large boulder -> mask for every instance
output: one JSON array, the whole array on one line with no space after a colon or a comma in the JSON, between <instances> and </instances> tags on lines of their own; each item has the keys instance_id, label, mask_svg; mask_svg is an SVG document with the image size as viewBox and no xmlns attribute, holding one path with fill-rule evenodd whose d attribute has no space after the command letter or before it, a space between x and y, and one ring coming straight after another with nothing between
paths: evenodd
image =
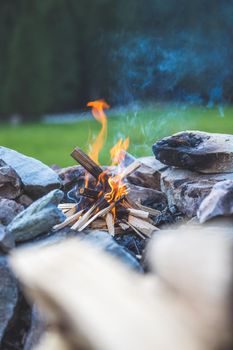
<instances>
[{"instance_id":1,"label":"large boulder","mask_svg":"<svg viewBox=\"0 0 233 350\"><path fill-rule=\"evenodd\" d=\"M186 215L190 218L197 215L197 211L200 205L203 200L210 192L215 184L221 181L226 180L233 180L233 173L217 174L211 174L207 175L201 174L187 170L173 168L169 168L163 172L161 176L161 187L162 191L166 194L168 202L170 208L174 206L178 208L180 212Z\"/></svg>"},{"instance_id":2,"label":"large boulder","mask_svg":"<svg viewBox=\"0 0 233 350\"><path fill-rule=\"evenodd\" d=\"M157 159L163 163L168 165L200 172L205 173L214 173L233 172L233 135L221 134L215 134L197 131L184 131L162 139L153 145L153 151Z\"/></svg>"},{"instance_id":3,"label":"large boulder","mask_svg":"<svg viewBox=\"0 0 233 350\"><path fill-rule=\"evenodd\" d=\"M5 147L0 147L0 160L2 160L15 170L20 177L24 186L24 189L26 193L35 198L41 197L43 195L56 188L60 188L61 182L59 176L50 168L44 164L40 161L22 154L18 152Z\"/></svg>"}]
</instances>

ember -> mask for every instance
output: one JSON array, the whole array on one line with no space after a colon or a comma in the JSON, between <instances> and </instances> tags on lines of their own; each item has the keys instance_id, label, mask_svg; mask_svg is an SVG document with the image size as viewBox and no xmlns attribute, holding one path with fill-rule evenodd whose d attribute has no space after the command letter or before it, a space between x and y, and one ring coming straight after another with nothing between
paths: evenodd
<instances>
[{"instance_id":1,"label":"ember","mask_svg":"<svg viewBox=\"0 0 233 350\"><path fill-rule=\"evenodd\" d=\"M89 155L83 152L80 148L76 147L71 154L76 161L83 166L87 173L84 187L78 190L79 195L87 199L87 205L81 209L75 204L65 203L59 207L68 218L63 222L53 228L57 230L70 225L73 230L81 231L92 224L92 228L99 227L106 230L114 236L116 232L123 232L129 229L134 230L141 238L150 237L153 232L158 230L153 224L150 212L146 207L142 210L139 205L131 202L127 196L129 192L125 179L142 165L139 161L135 161L126 168L122 166L126 151L129 145L129 138L119 140L112 148L110 152L112 164L115 167L112 173L112 167L104 171L99 164L99 154L103 147L107 133L107 118L103 110L110 107L103 99L97 101L89 102L88 106L92 107L92 112L95 119L101 123L102 127L94 143L91 145ZM95 178L95 188L90 188L88 183L89 173Z\"/></svg>"}]
</instances>

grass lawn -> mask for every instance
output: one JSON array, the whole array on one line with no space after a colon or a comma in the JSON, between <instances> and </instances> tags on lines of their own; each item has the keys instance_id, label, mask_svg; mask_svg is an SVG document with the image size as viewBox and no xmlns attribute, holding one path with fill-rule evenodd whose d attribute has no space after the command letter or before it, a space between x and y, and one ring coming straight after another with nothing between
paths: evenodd
<instances>
[{"instance_id":1,"label":"grass lawn","mask_svg":"<svg viewBox=\"0 0 233 350\"><path fill-rule=\"evenodd\" d=\"M108 164L109 160L109 150L116 142L121 137L130 137L130 141L129 152L136 156L148 155L152 155L151 147L154 142L163 136L167 136L175 132L189 129L233 134L233 107L229 106L224 108L224 116L221 116L220 111L216 108L210 109L199 107L191 107L185 108L181 106L163 105L156 105L151 107L121 113L117 113L109 118L108 127L108 135L105 147L101 154L100 160L102 164ZM30 124L17 126L1 125L0 132L0 145L12 148L26 154L41 160L49 165L53 164L57 164L61 166L66 166L76 164L69 155L71 151L76 145L88 152L88 146L100 129L100 125L94 120L87 120L72 124L58 124L54 125L38 124Z\"/></svg>"}]
</instances>

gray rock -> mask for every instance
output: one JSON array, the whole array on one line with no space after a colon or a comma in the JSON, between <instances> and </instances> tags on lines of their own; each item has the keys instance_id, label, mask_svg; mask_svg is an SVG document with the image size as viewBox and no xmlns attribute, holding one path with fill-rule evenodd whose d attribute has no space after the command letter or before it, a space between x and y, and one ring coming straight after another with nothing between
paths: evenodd
<instances>
[{"instance_id":1,"label":"gray rock","mask_svg":"<svg viewBox=\"0 0 233 350\"><path fill-rule=\"evenodd\" d=\"M116 242L107 232L99 230L88 230L87 229L86 234L80 234L78 237L92 244L96 247L107 252L108 253L113 256L120 260L134 270L138 271L139 272L143 272L143 270L141 266L134 256L122 246L117 243Z\"/></svg>"},{"instance_id":2,"label":"gray rock","mask_svg":"<svg viewBox=\"0 0 233 350\"><path fill-rule=\"evenodd\" d=\"M138 186L149 188L157 190L161 190L160 180L162 171L164 171L167 167L153 157L144 157L138 159L142 164L139 168L127 177L127 180L131 183Z\"/></svg>"},{"instance_id":3,"label":"gray rock","mask_svg":"<svg viewBox=\"0 0 233 350\"><path fill-rule=\"evenodd\" d=\"M198 218L201 224L215 217L220 216L228 216L233 214L233 180L227 180L218 183L214 185L209 195L203 200L197 213Z\"/></svg>"},{"instance_id":4,"label":"gray rock","mask_svg":"<svg viewBox=\"0 0 233 350\"><path fill-rule=\"evenodd\" d=\"M61 182L57 174L50 168L41 162L33 158L24 155L20 153L10 149L4 147L0 147L0 159L5 162L15 170L20 177L24 186L25 192L34 198L40 197L55 188L60 188Z\"/></svg>"},{"instance_id":5,"label":"gray rock","mask_svg":"<svg viewBox=\"0 0 233 350\"><path fill-rule=\"evenodd\" d=\"M69 190L80 181L84 182L85 174L85 169L80 165L75 165L77 166L72 166L60 169L59 169L56 171L62 181L62 187L67 191Z\"/></svg>"},{"instance_id":6,"label":"gray rock","mask_svg":"<svg viewBox=\"0 0 233 350\"><path fill-rule=\"evenodd\" d=\"M178 169L174 168L169 168L162 173L161 180L161 187L162 191L167 195L168 203L170 208L175 205L182 213L186 215L190 218L197 215L197 211L201 203L205 197L209 194L213 187L217 182L229 179L233 181L233 173L217 174L211 174L207 175L201 174L187 170Z\"/></svg>"},{"instance_id":7,"label":"gray rock","mask_svg":"<svg viewBox=\"0 0 233 350\"><path fill-rule=\"evenodd\" d=\"M14 169L8 165L2 160L0 160L0 197L1 197L9 199L14 199L21 195L22 189L22 183L20 178Z\"/></svg>"},{"instance_id":8,"label":"gray rock","mask_svg":"<svg viewBox=\"0 0 233 350\"><path fill-rule=\"evenodd\" d=\"M16 202L15 201L3 198L0 198L0 223L5 224L3 225L8 225L18 214L24 210L24 207Z\"/></svg>"},{"instance_id":9,"label":"gray rock","mask_svg":"<svg viewBox=\"0 0 233 350\"><path fill-rule=\"evenodd\" d=\"M33 202L33 200L28 196L24 194L20 196L17 200L18 203L22 205L23 205L24 209L25 208L32 204Z\"/></svg>"},{"instance_id":10,"label":"gray rock","mask_svg":"<svg viewBox=\"0 0 233 350\"><path fill-rule=\"evenodd\" d=\"M147 206L151 206L154 208L158 206L162 206L162 207L166 205L167 201L166 195L160 191L154 189L137 186L130 184L129 185L130 191L127 197L132 201L135 202L139 202L144 205Z\"/></svg>"},{"instance_id":11,"label":"gray rock","mask_svg":"<svg viewBox=\"0 0 233 350\"><path fill-rule=\"evenodd\" d=\"M0 348L2 348L2 344L5 333L8 328L11 324L14 318L16 312L19 294L18 296L18 289L16 280L11 272L9 268L8 263L6 256L0 255Z\"/></svg>"},{"instance_id":12,"label":"gray rock","mask_svg":"<svg viewBox=\"0 0 233 350\"><path fill-rule=\"evenodd\" d=\"M168 165L196 171L204 173L214 173L233 172L233 135L221 134L215 134L197 131L184 131L165 138L157 142L153 146L153 151L157 159L163 163Z\"/></svg>"},{"instance_id":13,"label":"gray rock","mask_svg":"<svg viewBox=\"0 0 233 350\"><path fill-rule=\"evenodd\" d=\"M43 322L39 312L35 306L33 306L31 316L31 326L29 331L26 337L23 350L32 350L38 343L41 337L45 330L45 323Z\"/></svg>"},{"instance_id":14,"label":"gray rock","mask_svg":"<svg viewBox=\"0 0 233 350\"><path fill-rule=\"evenodd\" d=\"M107 232L99 230L87 230L81 233L77 233L77 231L72 230L68 227L61 230L54 232L50 232L47 236L39 237L33 241L22 243L23 247L34 248L32 247L40 248L59 243L69 238L76 237L89 242L101 249L118 258L132 268L142 272L142 268L139 263L132 255L129 251L122 246L117 243Z\"/></svg>"},{"instance_id":15,"label":"gray rock","mask_svg":"<svg viewBox=\"0 0 233 350\"><path fill-rule=\"evenodd\" d=\"M8 230L14 235L16 242L26 241L34 238L43 233L49 232L53 226L65 220L65 216L60 209L57 208L57 206L63 198L63 192L59 190L54 190L49 193L43 197L39 199L18 215L15 218L8 226Z\"/></svg>"},{"instance_id":16,"label":"gray rock","mask_svg":"<svg viewBox=\"0 0 233 350\"><path fill-rule=\"evenodd\" d=\"M5 253L6 253L10 250L14 248L15 246L14 236L8 231L6 227L0 224L0 249Z\"/></svg>"}]
</instances>

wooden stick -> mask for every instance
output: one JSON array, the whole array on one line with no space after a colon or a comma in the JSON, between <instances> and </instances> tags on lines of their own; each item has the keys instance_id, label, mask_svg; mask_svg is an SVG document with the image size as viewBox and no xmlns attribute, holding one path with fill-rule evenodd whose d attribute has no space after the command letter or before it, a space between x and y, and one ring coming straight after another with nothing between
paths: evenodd
<instances>
[{"instance_id":1,"label":"wooden stick","mask_svg":"<svg viewBox=\"0 0 233 350\"><path fill-rule=\"evenodd\" d=\"M71 228L71 229L76 230L78 230L80 226L81 226L88 220L90 216L97 207L98 205L98 203L96 203L79 219Z\"/></svg>"},{"instance_id":2,"label":"wooden stick","mask_svg":"<svg viewBox=\"0 0 233 350\"><path fill-rule=\"evenodd\" d=\"M154 216L158 216L161 215L161 211L148 207L143 205L138 202L136 202L137 206L142 210L147 211L150 215Z\"/></svg>"},{"instance_id":3,"label":"wooden stick","mask_svg":"<svg viewBox=\"0 0 233 350\"><path fill-rule=\"evenodd\" d=\"M58 205L58 208L61 209L70 209L76 206L76 203L62 203Z\"/></svg>"},{"instance_id":4,"label":"wooden stick","mask_svg":"<svg viewBox=\"0 0 233 350\"><path fill-rule=\"evenodd\" d=\"M96 190L92 189L91 189L84 187L86 188L82 188L79 190L79 194L82 196L94 199L97 199L100 194L101 193Z\"/></svg>"},{"instance_id":5,"label":"wooden stick","mask_svg":"<svg viewBox=\"0 0 233 350\"><path fill-rule=\"evenodd\" d=\"M85 153L78 147L77 147L72 151L71 156L80 164L97 180L98 180L100 175L103 171L101 167L97 164Z\"/></svg>"},{"instance_id":6,"label":"wooden stick","mask_svg":"<svg viewBox=\"0 0 233 350\"><path fill-rule=\"evenodd\" d=\"M151 237L152 233L159 230L158 228L146 221L139 218L137 218L131 215L129 215L128 219L128 223L133 226L141 232L148 237Z\"/></svg>"},{"instance_id":7,"label":"wooden stick","mask_svg":"<svg viewBox=\"0 0 233 350\"><path fill-rule=\"evenodd\" d=\"M129 226L130 228L131 226L131 229L143 239L145 239L145 238L139 230L126 220L123 220L123 222Z\"/></svg>"},{"instance_id":8,"label":"wooden stick","mask_svg":"<svg viewBox=\"0 0 233 350\"><path fill-rule=\"evenodd\" d=\"M98 218L93 222L92 222L90 226L92 230L93 229L96 229L107 230L106 221L102 218Z\"/></svg>"},{"instance_id":9,"label":"wooden stick","mask_svg":"<svg viewBox=\"0 0 233 350\"><path fill-rule=\"evenodd\" d=\"M119 175L121 180L123 179L132 173L141 166L141 163L138 161L136 161L134 162L124 169L122 173L120 174Z\"/></svg>"},{"instance_id":10,"label":"wooden stick","mask_svg":"<svg viewBox=\"0 0 233 350\"><path fill-rule=\"evenodd\" d=\"M92 217L82 225L80 226L79 224L78 228L76 228L79 232L83 230L84 229L97 218L103 216L104 216L110 211L111 211L116 204L116 202L113 203L106 208L103 209L98 212Z\"/></svg>"},{"instance_id":11,"label":"wooden stick","mask_svg":"<svg viewBox=\"0 0 233 350\"><path fill-rule=\"evenodd\" d=\"M111 236L114 236L115 235L114 220L113 216L111 212L107 213L107 214L105 218L108 230Z\"/></svg>"},{"instance_id":12,"label":"wooden stick","mask_svg":"<svg viewBox=\"0 0 233 350\"><path fill-rule=\"evenodd\" d=\"M149 221L149 213L146 211L145 211L138 209L130 208L126 208L122 206L120 206L117 211L117 215L119 218L124 217L128 217L129 213L130 214L136 217L144 219L148 219Z\"/></svg>"},{"instance_id":13,"label":"wooden stick","mask_svg":"<svg viewBox=\"0 0 233 350\"><path fill-rule=\"evenodd\" d=\"M69 217L75 214L77 210L76 206L70 209L66 212L65 213L66 216Z\"/></svg>"},{"instance_id":14,"label":"wooden stick","mask_svg":"<svg viewBox=\"0 0 233 350\"><path fill-rule=\"evenodd\" d=\"M149 213L147 211L139 210L131 208L128 208L127 211L132 215L139 218L145 219L149 218Z\"/></svg>"},{"instance_id":15,"label":"wooden stick","mask_svg":"<svg viewBox=\"0 0 233 350\"><path fill-rule=\"evenodd\" d=\"M53 229L54 230L56 231L61 229L71 224L77 220L79 219L83 212L83 210L80 211L69 217L63 222L60 224L54 226Z\"/></svg>"}]
</instances>

